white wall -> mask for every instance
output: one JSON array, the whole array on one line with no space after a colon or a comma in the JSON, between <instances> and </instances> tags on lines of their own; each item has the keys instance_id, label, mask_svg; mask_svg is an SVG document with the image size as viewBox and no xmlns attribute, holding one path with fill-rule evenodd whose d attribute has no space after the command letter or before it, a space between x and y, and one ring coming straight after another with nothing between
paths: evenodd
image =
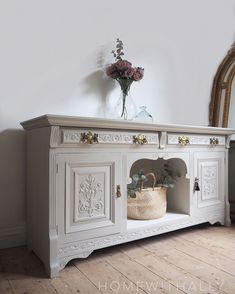
<instances>
[{"instance_id":1,"label":"white wall","mask_svg":"<svg viewBox=\"0 0 235 294\"><path fill-rule=\"evenodd\" d=\"M118 95L118 87L114 82L105 78L103 72L104 65L112 61L111 50L115 45L116 36L123 40L126 57L136 65L146 68L144 80L132 86L132 94L137 106L146 104L157 122L177 123L201 125L208 125L208 109L212 80L218 65L234 40L235 0L121 0L117 1L105 0L39 0L9 0L0 2L0 158L0 238L9 231L21 234L24 230L25 212L25 136L19 122L46 113L87 116L109 116L108 106Z\"/></svg>"}]
</instances>

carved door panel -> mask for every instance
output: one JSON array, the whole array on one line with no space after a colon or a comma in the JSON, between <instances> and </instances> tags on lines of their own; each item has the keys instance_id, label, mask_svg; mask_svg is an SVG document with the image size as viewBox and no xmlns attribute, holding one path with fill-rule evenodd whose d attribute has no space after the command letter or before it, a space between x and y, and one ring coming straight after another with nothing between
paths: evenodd
<instances>
[{"instance_id":1,"label":"carved door panel","mask_svg":"<svg viewBox=\"0 0 235 294\"><path fill-rule=\"evenodd\" d=\"M95 153L91 153L62 154L58 156L58 193L59 197L58 206L58 212L60 236L63 236L63 241L69 241L87 239L121 232L121 197L116 196L117 185L121 185L121 156L118 152L109 154L100 152Z\"/></svg>"},{"instance_id":2,"label":"carved door panel","mask_svg":"<svg viewBox=\"0 0 235 294\"><path fill-rule=\"evenodd\" d=\"M195 157L195 178L198 178L199 184L199 191L194 191L197 197L197 208L201 208L208 207L216 205L223 204L224 200L224 184L223 186L224 180L224 152L196 152Z\"/></svg>"}]
</instances>

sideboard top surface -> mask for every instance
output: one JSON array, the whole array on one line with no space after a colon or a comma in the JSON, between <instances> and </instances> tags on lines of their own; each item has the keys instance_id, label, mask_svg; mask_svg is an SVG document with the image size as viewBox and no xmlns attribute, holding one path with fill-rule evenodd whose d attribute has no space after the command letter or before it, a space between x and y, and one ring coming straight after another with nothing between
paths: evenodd
<instances>
[{"instance_id":1,"label":"sideboard top surface","mask_svg":"<svg viewBox=\"0 0 235 294\"><path fill-rule=\"evenodd\" d=\"M139 122L130 121L126 120L112 119L97 118L85 117L70 116L58 115L50 115L49 114L38 117L22 122L21 124L25 130L29 130L33 129L46 127L51 126L69 127L90 128L104 129L125 130L148 131L162 131L173 132L194 133L217 134L230 135L235 134L235 129L225 128L210 127L198 126L185 125L165 124L159 124Z\"/></svg>"}]
</instances>

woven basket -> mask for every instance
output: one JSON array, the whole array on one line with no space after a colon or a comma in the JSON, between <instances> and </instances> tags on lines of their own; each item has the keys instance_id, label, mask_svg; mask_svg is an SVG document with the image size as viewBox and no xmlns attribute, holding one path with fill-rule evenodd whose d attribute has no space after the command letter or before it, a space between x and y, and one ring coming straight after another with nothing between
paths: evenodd
<instances>
[{"instance_id":1,"label":"woven basket","mask_svg":"<svg viewBox=\"0 0 235 294\"><path fill-rule=\"evenodd\" d=\"M160 218L164 216L166 212L166 189L168 188L162 187L155 187L156 179L154 173L148 173L145 177L151 176L153 180L153 184L152 188L143 188L143 182L140 189L141 190L136 192L136 198L128 197L127 211L127 215L129 218L143 220L147 220Z\"/></svg>"}]
</instances>

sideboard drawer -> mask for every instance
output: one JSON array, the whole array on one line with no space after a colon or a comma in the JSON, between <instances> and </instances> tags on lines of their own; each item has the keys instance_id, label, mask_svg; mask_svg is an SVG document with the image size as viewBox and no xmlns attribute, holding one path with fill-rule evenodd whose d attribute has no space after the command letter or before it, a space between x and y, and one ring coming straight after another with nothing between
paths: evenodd
<instances>
[{"instance_id":1,"label":"sideboard drawer","mask_svg":"<svg viewBox=\"0 0 235 294\"><path fill-rule=\"evenodd\" d=\"M184 146L191 145L199 145L218 146L224 146L225 144L225 137L223 136L202 135L183 134L168 134L167 137L167 144L170 145L180 145Z\"/></svg>"},{"instance_id":2,"label":"sideboard drawer","mask_svg":"<svg viewBox=\"0 0 235 294\"><path fill-rule=\"evenodd\" d=\"M120 144L143 145L155 145L157 148L159 145L159 140L158 133L154 133L144 132L142 133L130 131L131 132L115 131L98 130L92 129L93 130L81 129L61 129L61 144L66 146L76 144L116 144Z\"/></svg>"}]
</instances>

